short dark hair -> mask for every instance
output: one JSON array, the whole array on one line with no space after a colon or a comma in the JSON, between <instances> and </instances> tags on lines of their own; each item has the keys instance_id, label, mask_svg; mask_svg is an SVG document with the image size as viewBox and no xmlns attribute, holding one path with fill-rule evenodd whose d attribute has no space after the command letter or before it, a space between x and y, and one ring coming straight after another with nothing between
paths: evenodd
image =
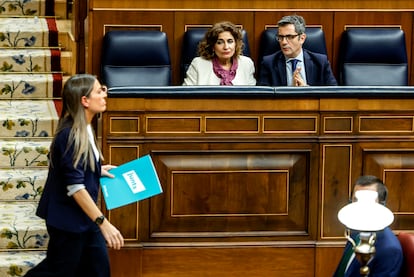
<instances>
[{"instance_id":1,"label":"short dark hair","mask_svg":"<svg viewBox=\"0 0 414 277\"><path fill-rule=\"evenodd\" d=\"M378 200L381 204L385 205L387 200L388 194L388 190L386 186L383 182L382 180L375 176L369 175L363 175L365 176L360 176L356 181L354 187L357 185L364 187L365 186L369 186L375 184L376 184L376 188L378 193Z\"/></svg>"},{"instance_id":2,"label":"short dark hair","mask_svg":"<svg viewBox=\"0 0 414 277\"><path fill-rule=\"evenodd\" d=\"M287 15L289 16L285 16L281 19L277 23L279 27L291 24L293 24L295 28L295 31L299 34L304 34L306 30L306 23L303 17L298 15Z\"/></svg>"}]
</instances>

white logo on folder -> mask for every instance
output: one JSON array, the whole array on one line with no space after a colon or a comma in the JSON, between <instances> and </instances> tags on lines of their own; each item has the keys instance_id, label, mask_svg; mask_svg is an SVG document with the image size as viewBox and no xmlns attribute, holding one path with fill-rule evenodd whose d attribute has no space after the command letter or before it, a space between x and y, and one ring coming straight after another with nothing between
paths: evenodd
<instances>
[{"instance_id":1,"label":"white logo on folder","mask_svg":"<svg viewBox=\"0 0 414 277\"><path fill-rule=\"evenodd\" d=\"M145 190L145 187L140 179L134 170L132 170L122 174L124 178L131 190L134 194L141 192Z\"/></svg>"}]
</instances>

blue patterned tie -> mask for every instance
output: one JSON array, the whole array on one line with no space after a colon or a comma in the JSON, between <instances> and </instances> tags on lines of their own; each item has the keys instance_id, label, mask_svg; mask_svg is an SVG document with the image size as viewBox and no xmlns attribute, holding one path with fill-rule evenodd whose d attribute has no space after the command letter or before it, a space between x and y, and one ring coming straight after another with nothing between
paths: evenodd
<instances>
[{"instance_id":1,"label":"blue patterned tie","mask_svg":"<svg viewBox=\"0 0 414 277\"><path fill-rule=\"evenodd\" d=\"M292 59L290 60L292 69L292 72L293 74L296 69L297 63L300 61L297 59Z\"/></svg>"}]
</instances>

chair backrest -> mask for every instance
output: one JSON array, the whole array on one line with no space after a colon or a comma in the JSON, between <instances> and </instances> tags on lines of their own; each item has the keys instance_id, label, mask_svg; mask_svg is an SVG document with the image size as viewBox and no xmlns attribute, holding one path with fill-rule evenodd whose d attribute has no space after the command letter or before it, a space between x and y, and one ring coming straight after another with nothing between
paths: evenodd
<instances>
[{"instance_id":1,"label":"chair backrest","mask_svg":"<svg viewBox=\"0 0 414 277\"><path fill-rule=\"evenodd\" d=\"M377 27L373 28L351 28L344 31L342 35L340 46L339 62L340 84L351 86L404 86L408 85L408 65L404 32L398 28L382 28Z\"/></svg>"},{"instance_id":2,"label":"chair backrest","mask_svg":"<svg viewBox=\"0 0 414 277\"><path fill-rule=\"evenodd\" d=\"M199 42L203 39L205 34L208 31L209 27L201 27L197 28L191 28L187 30L184 34L183 38L183 42L181 54L180 70L181 74L181 80L184 80L186 72L193 59L198 56L198 48ZM243 55L246 56L250 56L250 49L248 40L247 33L243 28L242 31L242 39L244 44Z\"/></svg>"},{"instance_id":3,"label":"chair backrest","mask_svg":"<svg viewBox=\"0 0 414 277\"><path fill-rule=\"evenodd\" d=\"M158 31L123 30L121 31L110 31L106 33L103 39L103 43L101 65L101 73L102 81L109 87L132 86L164 86L171 85L171 65L169 49L167 37L164 32Z\"/></svg>"},{"instance_id":4,"label":"chair backrest","mask_svg":"<svg viewBox=\"0 0 414 277\"><path fill-rule=\"evenodd\" d=\"M302 47L310 51L327 55L326 41L324 32L322 28L318 26L318 27L311 26L306 28L306 39ZM275 28L269 28L263 31L261 36L259 54L258 64L260 64L264 56L272 54L280 50L280 45L276 38L278 30L276 26Z\"/></svg>"},{"instance_id":5,"label":"chair backrest","mask_svg":"<svg viewBox=\"0 0 414 277\"><path fill-rule=\"evenodd\" d=\"M402 247L404 260L403 263L402 271L400 274L401 277L410 277L414 276L414 234L412 233L400 232L398 236L398 238Z\"/></svg>"}]
</instances>

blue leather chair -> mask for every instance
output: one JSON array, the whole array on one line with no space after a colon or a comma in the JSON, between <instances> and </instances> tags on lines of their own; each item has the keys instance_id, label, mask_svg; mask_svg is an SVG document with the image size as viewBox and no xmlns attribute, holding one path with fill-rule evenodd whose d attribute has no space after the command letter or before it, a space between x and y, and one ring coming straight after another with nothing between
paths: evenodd
<instances>
[{"instance_id":1,"label":"blue leather chair","mask_svg":"<svg viewBox=\"0 0 414 277\"><path fill-rule=\"evenodd\" d=\"M326 41L324 32L321 27L315 27L306 27L306 39L303 48L313 52L320 53L327 55ZM261 36L260 43L259 55L258 64L260 65L262 60L264 56L272 54L280 50L280 45L276 38L277 34L277 28L270 28L263 31Z\"/></svg>"},{"instance_id":2,"label":"blue leather chair","mask_svg":"<svg viewBox=\"0 0 414 277\"><path fill-rule=\"evenodd\" d=\"M171 85L171 62L167 37L164 32L158 31L124 30L120 31L110 31L106 33L103 39L102 57L101 64L101 76L103 83L110 87L137 86L166 86Z\"/></svg>"},{"instance_id":3,"label":"blue leather chair","mask_svg":"<svg viewBox=\"0 0 414 277\"><path fill-rule=\"evenodd\" d=\"M192 28L187 30L184 34L181 55L180 69L181 75L181 80L184 80L186 72L193 59L198 56L198 44L203 38L205 34L209 28L207 27L203 27L201 28ZM243 55L250 56L250 50L248 41L247 32L242 29L242 37L244 45L243 51Z\"/></svg>"},{"instance_id":4,"label":"blue leather chair","mask_svg":"<svg viewBox=\"0 0 414 277\"><path fill-rule=\"evenodd\" d=\"M340 85L351 86L404 86L408 85L408 65L404 32L398 28L358 28L346 29L342 35L340 47L339 62L339 79Z\"/></svg>"}]
</instances>

